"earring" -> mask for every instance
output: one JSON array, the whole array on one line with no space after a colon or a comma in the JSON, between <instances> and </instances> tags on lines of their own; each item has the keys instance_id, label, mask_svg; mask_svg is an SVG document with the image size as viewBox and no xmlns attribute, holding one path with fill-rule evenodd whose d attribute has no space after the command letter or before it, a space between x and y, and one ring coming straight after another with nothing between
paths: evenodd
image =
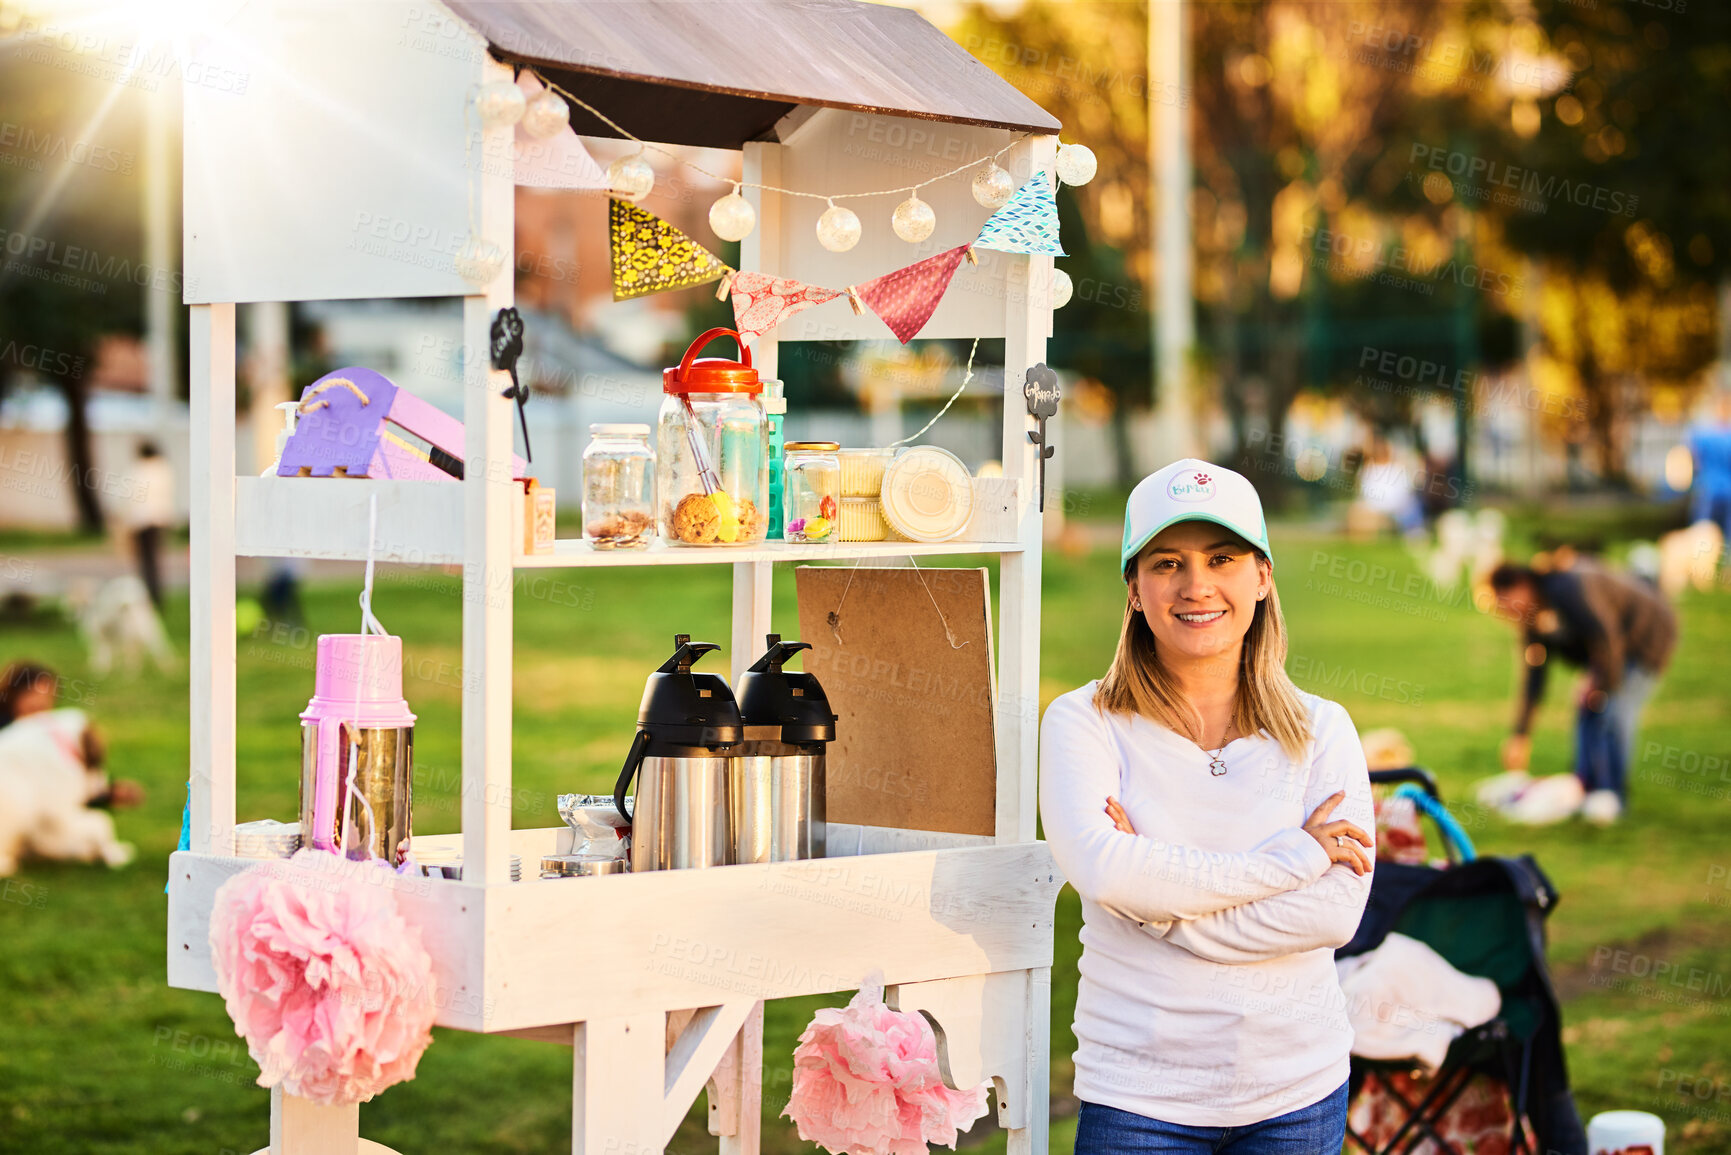
<instances>
[{"instance_id":1,"label":"earring","mask_svg":"<svg viewBox=\"0 0 1731 1155\"><path fill-rule=\"evenodd\" d=\"M1142 610L1142 606L1141 601L1137 600L1132 602L1132 609L1138 612Z\"/></svg>"}]
</instances>

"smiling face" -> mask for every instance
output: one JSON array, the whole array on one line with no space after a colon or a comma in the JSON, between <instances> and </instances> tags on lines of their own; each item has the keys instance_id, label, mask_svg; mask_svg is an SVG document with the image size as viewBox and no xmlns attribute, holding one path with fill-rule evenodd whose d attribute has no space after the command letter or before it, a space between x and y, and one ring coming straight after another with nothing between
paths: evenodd
<instances>
[{"instance_id":1,"label":"smiling face","mask_svg":"<svg viewBox=\"0 0 1731 1155\"><path fill-rule=\"evenodd\" d=\"M1235 663L1259 603L1272 587L1271 567L1242 538L1213 522L1185 521L1164 529L1138 554L1130 585L1131 604L1139 603L1163 659L1177 661L1227 658Z\"/></svg>"}]
</instances>

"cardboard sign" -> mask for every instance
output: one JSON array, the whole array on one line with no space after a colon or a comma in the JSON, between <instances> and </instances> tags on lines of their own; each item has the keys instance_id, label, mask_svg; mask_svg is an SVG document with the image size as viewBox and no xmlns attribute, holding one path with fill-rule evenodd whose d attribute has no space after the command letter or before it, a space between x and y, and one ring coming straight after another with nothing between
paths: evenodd
<instances>
[{"instance_id":1,"label":"cardboard sign","mask_svg":"<svg viewBox=\"0 0 1731 1155\"><path fill-rule=\"evenodd\" d=\"M796 569L801 639L814 647L804 656L804 669L818 677L838 717L837 738L828 749L826 810L830 822L990 836L994 833L996 796L995 689L988 570L839 566Z\"/></svg>"}]
</instances>

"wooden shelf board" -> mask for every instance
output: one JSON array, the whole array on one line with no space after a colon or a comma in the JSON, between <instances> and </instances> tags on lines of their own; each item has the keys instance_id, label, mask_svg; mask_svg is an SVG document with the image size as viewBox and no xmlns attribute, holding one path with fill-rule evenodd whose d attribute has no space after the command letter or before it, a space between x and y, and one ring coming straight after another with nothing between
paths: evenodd
<instances>
[{"instance_id":1,"label":"wooden shelf board","mask_svg":"<svg viewBox=\"0 0 1731 1155\"><path fill-rule=\"evenodd\" d=\"M1055 897L1063 882L1044 842L1034 842L580 879L532 880L483 887L421 878L390 881L406 918L420 929L434 959L439 1025L484 1032L518 1030L636 1012L708 1006L736 998L777 998L852 990L875 968L892 984L1049 966L1052 960ZM216 887L256 861L177 852L171 858L169 906L169 986L215 991L207 939Z\"/></svg>"}]
</instances>

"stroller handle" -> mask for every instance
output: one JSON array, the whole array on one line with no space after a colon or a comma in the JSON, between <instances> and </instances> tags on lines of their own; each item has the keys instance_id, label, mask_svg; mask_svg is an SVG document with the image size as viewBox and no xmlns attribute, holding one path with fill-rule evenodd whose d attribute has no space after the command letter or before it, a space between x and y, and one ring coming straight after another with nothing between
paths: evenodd
<instances>
[{"instance_id":1,"label":"stroller handle","mask_svg":"<svg viewBox=\"0 0 1731 1155\"><path fill-rule=\"evenodd\" d=\"M1435 779L1428 770L1415 766L1409 766L1404 768L1369 771L1369 780L1372 785L1396 785L1410 783L1418 786L1431 799L1440 801L1440 792Z\"/></svg>"}]
</instances>

